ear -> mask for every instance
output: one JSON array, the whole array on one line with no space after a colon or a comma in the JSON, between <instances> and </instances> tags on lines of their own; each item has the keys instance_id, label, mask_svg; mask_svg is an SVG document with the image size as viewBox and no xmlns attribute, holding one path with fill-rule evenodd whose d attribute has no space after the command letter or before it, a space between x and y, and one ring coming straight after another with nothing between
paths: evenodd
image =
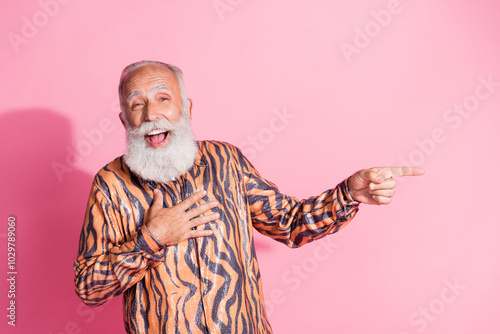
<instances>
[{"instance_id":1,"label":"ear","mask_svg":"<svg viewBox=\"0 0 500 334\"><path fill-rule=\"evenodd\" d=\"M123 114L125 113L123 111L119 113L119 117L121 122L125 129L126 129L126 124L124 118L125 117L127 117Z\"/></svg>"},{"instance_id":2,"label":"ear","mask_svg":"<svg viewBox=\"0 0 500 334\"><path fill-rule=\"evenodd\" d=\"M192 120L192 111L193 103L191 98L187 98L189 105L188 112L190 120L191 118Z\"/></svg>"}]
</instances>

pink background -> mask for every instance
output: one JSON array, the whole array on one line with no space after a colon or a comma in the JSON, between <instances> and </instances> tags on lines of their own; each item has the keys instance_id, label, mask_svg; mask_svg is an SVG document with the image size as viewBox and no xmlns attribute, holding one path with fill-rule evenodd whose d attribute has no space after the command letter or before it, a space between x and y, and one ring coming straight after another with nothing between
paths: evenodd
<instances>
[{"instance_id":1,"label":"pink background","mask_svg":"<svg viewBox=\"0 0 500 334\"><path fill-rule=\"evenodd\" d=\"M386 207L363 206L355 220L343 232L294 251L259 235L255 238L270 319L275 333L370 333L383 334L446 333L499 333L500 285L500 220L495 212L499 204L500 86L485 87L481 80L500 82L499 9L498 1L430 0L293 1L277 0L101 1L33 0L4 3L0 23L0 96L1 194L0 267L7 277L7 217L16 216L17 237L16 328L7 325L8 286L5 278L0 281L1 333L119 333L123 331L120 297L94 310L83 305L74 293L72 264L75 258L90 182L98 169L124 151L124 133L117 115L117 85L121 68L140 59L157 59L178 65L184 70L187 92L194 102L193 123L196 138L223 140L240 146L264 176L278 185L283 192L302 198L314 195L336 184L359 169L382 165L410 164L427 168L427 175L399 183L393 204ZM466 103L471 111L461 115L449 108ZM343 54L346 45L357 53Z\"/></svg>"}]
</instances>

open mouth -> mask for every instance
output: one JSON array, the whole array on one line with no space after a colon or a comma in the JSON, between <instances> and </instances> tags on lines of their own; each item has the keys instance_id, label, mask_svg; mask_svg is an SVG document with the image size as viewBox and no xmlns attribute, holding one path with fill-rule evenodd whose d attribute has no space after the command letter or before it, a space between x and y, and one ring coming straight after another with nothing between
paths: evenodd
<instances>
[{"instance_id":1,"label":"open mouth","mask_svg":"<svg viewBox=\"0 0 500 334\"><path fill-rule=\"evenodd\" d=\"M145 136L150 145L155 148L163 146L167 141L169 137L170 133L170 131L166 131L157 129L152 131L148 134L146 135Z\"/></svg>"}]
</instances>

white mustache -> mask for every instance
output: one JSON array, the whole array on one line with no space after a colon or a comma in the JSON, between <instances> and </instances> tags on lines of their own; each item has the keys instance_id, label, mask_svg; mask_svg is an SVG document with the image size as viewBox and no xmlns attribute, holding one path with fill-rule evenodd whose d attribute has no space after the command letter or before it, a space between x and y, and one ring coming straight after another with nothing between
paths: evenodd
<instances>
[{"instance_id":1,"label":"white mustache","mask_svg":"<svg viewBox=\"0 0 500 334\"><path fill-rule=\"evenodd\" d=\"M154 130L170 131L174 129L175 127L174 123L171 122L164 118L153 121L147 121L143 122L140 126L135 128L130 127L126 130L130 135L142 137L148 134Z\"/></svg>"}]
</instances>

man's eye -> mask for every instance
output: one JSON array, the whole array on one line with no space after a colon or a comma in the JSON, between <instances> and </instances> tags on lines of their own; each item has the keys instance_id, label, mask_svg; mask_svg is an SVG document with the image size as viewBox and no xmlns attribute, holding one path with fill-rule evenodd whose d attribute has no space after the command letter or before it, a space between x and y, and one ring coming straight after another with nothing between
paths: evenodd
<instances>
[{"instance_id":1,"label":"man's eye","mask_svg":"<svg viewBox=\"0 0 500 334\"><path fill-rule=\"evenodd\" d=\"M168 100L170 99L167 97L160 97L162 98L158 98L160 99L158 100L162 102Z\"/></svg>"},{"instance_id":2,"label":"man's eye","mask_svg":"<svg viewBox=\"0 0 500 334\"><path fill-rule=\"evenodd\" d=\"M132 105L131 108L133 110L137 110L142 109L143 104L141 103L136 103Z\"/></svg>"}]
</instances>

